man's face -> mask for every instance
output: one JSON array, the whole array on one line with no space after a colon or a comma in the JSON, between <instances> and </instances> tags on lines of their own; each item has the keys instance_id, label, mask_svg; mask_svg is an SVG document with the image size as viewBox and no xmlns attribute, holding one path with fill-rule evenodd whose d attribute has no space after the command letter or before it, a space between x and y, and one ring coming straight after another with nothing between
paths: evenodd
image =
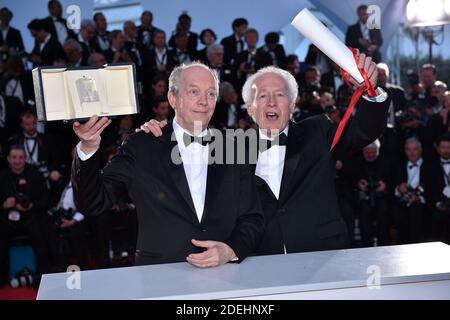
<instances>
[{"instance_id":1,"label":"man's face","mask_svg":"<svg viewBox=\"0 0 450 320\"><path fill-rule=\"evenodd\" d=\"M214 43L215 39L213 35L209 32L208 31L204 33L203 38L204 39L202 39L206 46L208 46Z\"/></svg>"},{"instance_id":2,"label":"man's face","mask_svg":"<svg viewBox=\"0 0 450 320\"><path fill-rule=\"evenodd\" d=\"M153 17L150 13L146 13L142 16L141 21L144 26L150 26L152 25Z\"/></svg>"},{"instance_id":3,"label":"man's face","mask_svg":"<svg viewBox=\"0 0 450 320\"><path fill-rule=\"evenodd\" d=\"M31 29L33 30L30 30L31 35L35 38L38 43L42 43L45 39L48 33L44 30L37 30Z\"/></svg>"},{"instance_id":4,"label":"man's face","mask_svg":"<svg viewBox=\"0 0 450 320\"><path fill-rule=\"evenodd\" d=\"M211 53L210 58L210 64L213 66L219 66L223 64L224 54L225 53L221 50L215 50Z\"/></svg>"},{"instance_id":5,"label":"man's face","mask_svg":"<svg viewBox=\"0 0 450 320\"><path fill-rule=\"evenodd\" d=\"M105 31L107 28L107 22L105 17L103 16L105 15L99 15L98 17L97 15L96 21L97 29L103 31Z\"/></svg>"},{"instance_id":6,"label":"man's face","mask_svg":"<svg viewBox=\"0 0 450 320\"><path fill-rule=\"evenodd\" d=\"M52 4L52 5L49 9L50 14L55 17L60 18L62 15L62 7L58 0Z\"/></svg>"},{"instance_id":7,"label":"man's face","mask_svg":"<svg viewBox=\"0 0 450 320\"><path fill-rule=\"evenodd\" d=\"M161 96L165 95L166 91L166 89L167 85L165 81L158 81L157 83L152 85L153 90L154 92L154 96Z\"/></svg>"},{"instance_id":8,"label":"man's face","mask_svg":"<svg viewBox=\"0 0 450 320\"><path fill-rule=\"evenodd\" d=\"M138 33L137 27L136 27L134 23L127 23L124 29L124 31L127 37L131 39L135 39L137 37Z\"/></svg>"},{"instance_id":9,"label":"man's face","mask_svg":"<svg viewBox=\"0 0 450 320\"><path fill-rule=\"evenodd\" d=\"M83 39L88 42L92 40L94 38L95 34L95 28L89 26L81 30L80 31L81 34Z\"/></svg>"},{"instance_id":10,"label":"man's face","mask_svg":"<svg viewBox=\"0 0 450 320\"><path fill-rule=\"evenodd\" d=\"M239 37L240 37L244 36L248 26L245 24L243 24L235 28L235 31Z\"/></svg>"},{"instance_id":11,"label":"man's face","mask_svg":"<svg viewBox=\"0 0 450 320\"><path fill-rule=\"evenodd\" d=\"M65 45L64 47L64 51L69 62L73 63L77 63L81 58L81 52L76 48L70 45Z\"/></svg>"},{"instance_id":12,"label":"man's face","mask_svg":"<svg viewBox=\"0 0 450 320\"><path fill-rule=\"evenodd\" d=\"M165 120L168 118L169 112L169 103L166 101L162 101L164 102L160 102L156 108L153 108L154 113L155 111L156 120L160 121Z\"/></svg>"},{"instance_id":13,"label":"man's face","mask_svg":"<svg viewBox=\"0 0 450 320\"><path fill-rule=\"evenodd\" d=\"M124 35L122 34L124 33L119 33L116 37L112 42L112 46L117 50L121 50L124 47L125 43L126 40Z\"/></svg>"},{"instance_id":14,"label":"man's face","mask_svg":"<svg viewBox=\"0 0 450 320\"><path fill-rule=\"evenodd\" d=\"M181 27L182 27L183 30L187 32L189 31L191 26L191 22L190 19L186 18L182 18L179 22Z\"/></svg>"},{"instance_id":15,"label":"man's face","mask_svg":"<svg viewBox=\"0 0 450 320\"><path fill-rule=\"evenodd\" d=\"M256 87L256 96L253 103L249 104L248 107L249 114L254 117L260 129L267 130L267 134L271 135L275 135L283 131L287 126L289 122L290 116L294 109L294 105L290 100L288 88L286 83L282 77L273 73L267 73L257 78L254 84Z\"/></svg>"},{"instance_id":16,"label":"man's face","mask_svg":"<svg viewBox=\"0 0 450 320\"><path fill-rule=\"evenodd\" d=\"M442 141L438 144L437 149L437 151L441 158L445 159L446 160L450 159L450 142L448 141Z\"/></svg>"},{"instance_id":17,"label":"man's face","mask_svg":"<svg viewBox=\"0 0 450 320\"><path fill-rule=\"evenodd\" d=\"M433 96L437 98L440 104L442 104L444 103L445 95L445 89L441 89L440 87L434 86L431 89L430 96Z\"/></svg>"},{"instance_id":18,"label":"man's face","mask_svg":"<svg viewBox=\"0 0 450 320\"><path fill-rule=\"evenodd\" d=\"M377 68L378 72L378 85L385 86L388 81L388 76L387 78L386 70L382 68Z\"/></svg>"},{"instance_id":19,"label":"man's face","mask_svg":"<svg viewBox=\"0 0 450 320\"><path fill-rule=\"evenodd\" d=\"M325 110L325 108L329 107L334 105L335 103L333 95L328 92L325 92L320 95L320 102L321 108Z\"/></svg>"},{"instance_id":20,"label":"man's face","mask_svg":"<svg viewBox=\"0 0 450 320\"><path fill-rule=\"evenodd\" d=\"M7 158L9 164L11 168L14 172L21 172L24 170L26 162L26 155L24 150L22 149L15 149L11 150Z\"/></svg>"},{"instance_id":21,"label":"man's face","mask_svg":"<svg viewBox=\"0 0 450 320\"><path fill-rule=\"evenodd\" d=\"M363 149L363 156L366 161L371 162L375 161L378 157L378 149L374 147L367 147Z\"/></svg>"},{"instance_id":22,"label":"man's face","mask_svg":"<svg viewBox=\"0 0 450 320\"><path fill-rule=\"evenodd\" d=\"M426 88L433 86L436 80L436 76L434 75L433 70L429 69L423 69L421 75L421 79L422 85Z\"/></svg>"},{"instance_id":23,"label":"man's face","mask_svg":"<svg viewBox=\"0 0 450 320\"><path fill-rule=\"evenodd\" d=\"M27 135L33 135L36 133L37 123L37 119L33 116L29 116L27 117L23 117L22 119L21 126L24 131Z\"/></svg>"},{"instance_id":24,"label":"man's face","mask_svg":"<svg viewBox=\"0 0 450 320\"><path fill-rule=\"evenodd\" d=\"M92 54L91 62L91 66L97 66L99 67L104 65L107 64L106 58L101 54L97 53L93 53L95 54Z\"/></svg>"},{"instance_id":25,"label":"man's face","mask_svg":"<svg viewBox=\"0 0 450 320\"><path fill-rule=\"evenodd\" d=\"M310 70L310 71L305 72L305 81L307 85L315 85L319 83L320 83L320 74L318 71L314 70Z\"/></svg>"},{"instance_id":26,"label":"man's face","mask_svg":"<svg viewBox=\"0 0 450 320\"><path fill-rule=\"evenodd\" d=\"M0 13L0 26L9 26L10 21L10 17L9 13L8 13L4 11L3 11L1 12Z\"/></svg>"},{"instance_id":27,"label":"man's face","mask_svg":"<svg viewBox=\"0 0 450 320\"><path fill-rule=\"evenodd\" d=\"M246 42L248 47L251 48L256 48L258 41L258 37L256 33L254 32L250 32L246 34L245 39Z\"/></svg>"},{"instance_id":28,"label":"man's face","mask_svg":"<svg viewBox=\"0 0 450 320\"><path fill-rule=\"evenodd\" d=\"M198 129L205 129L207 126L214 112L215 108L217 94L214 79L211 72L200 66L193 66L182 71L180 77L179 90L177 94L170 91L168 95L170 104L175 110L177 122L184 128L195 134L199 134ZM194 126L197 130L194 131Z\"/></svg>"},{"instance_id":29,"label":"man's face","mask_svg":"<svg viewBox=\"0 0 450 320\"><path fill-rule=\"evenodd\" d=\"M164 48L165 46L166 39L165 38L165 34L161 32L156 32L153 37L153 41L156 47L160 48Z\"/></svg>"},{"instance_id":30,"label":"man's face","mask_svg":"<svg viewBox=\"0 0 450 320\"><path fill-rule=\"evenodd\" d=\"M294 60L294 61L288 64L287 67L287 71L288 71L294 76L295 76L299 73L300 69L300 65L298 60Z\"/></svg>"},{"instance_id":31,"label":"man's face","mask_svg":"<svg viewBox=\"0 0 450 320\"><path fill-rule=\"evenodd\" d=\"M369 16L366 9L362 9L358 11L358 17L361 23L362 22L364 25L367 21Z\"/></svg>"},{"instance_id":32,"label":"man's face","mask_svg":"<svg viewBox=\"0 0 450 320\"><path fill-rule=\"evenodd\" d=\"M413 163L415 163L420 159L422 152L418 144L414 142L410 142L412 143L408 143L405 147L405 152L408 160L412 162Z\"/></svg>"}]
</instances>

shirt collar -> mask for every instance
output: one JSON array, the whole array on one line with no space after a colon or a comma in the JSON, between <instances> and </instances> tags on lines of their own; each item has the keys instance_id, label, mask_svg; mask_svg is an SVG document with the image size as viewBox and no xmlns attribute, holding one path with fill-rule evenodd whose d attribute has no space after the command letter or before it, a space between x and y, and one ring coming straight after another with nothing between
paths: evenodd
<instances>
[{"instance_id":1,"label":"shirt collar","mask_svg":"<svg viewBox=\"0 0 450 320\"><path fill-rule=\"evenodd\" d=\"M47 44L51 37L51 35L49 32L48 35L46 37L43 42L43 45Z\"/></svg>"},{"instance_id":2,"label":"shirt collar","mask_svg":"<svg viewBox=\"0 0 450 320\"><path fill-rule=\"evenodd\" d=\"M421 157L416 163L419 168L422 164L423 160ZM408 167L412 165L414 164L410 161L408 161Z\"/></svg>"},{"instance_id":3,"label":"shirt collar","mask_svg":"<svg viewBox=\"0 0 450 320\"><path fill-rule=\"evenodd\" d=\"M259 131L260 138L262 138L266 140L273 140L276 138L270 138L266 135L265 135L261 129L258 129ZM281 133L285 133L286 136L288 136L289 125L287 125L285 129L281 132L280 131L280 135Z\"/></svg>"},{"instance_id":4,"label":"shirt collar","mask_svg":"<svg viewBox=\"0 0 450 320\"><path fill-rule=\"evenodd\" d=\"M191 136L193 135L191 134L179 124L176 120L176 116L175 116L172 123L173 123L173 127L174 131L179 147L181 146L181 148L185 148L185 147L184 143L179 143L182 142L183 142L183 136L185 132L187 134ZM198 135L196 136L201 137L202 137L206 135L207 133L207 129L205 129Z\"/></svg>"}]
</instances>

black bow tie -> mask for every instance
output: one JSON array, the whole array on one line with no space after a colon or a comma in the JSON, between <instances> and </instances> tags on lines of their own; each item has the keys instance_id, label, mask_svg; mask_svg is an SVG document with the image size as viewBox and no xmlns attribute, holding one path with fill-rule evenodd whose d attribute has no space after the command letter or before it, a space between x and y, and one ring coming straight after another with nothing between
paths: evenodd
<instances>
[{"instance_id":1,"label":"black bow tie","mask_svg":"<svg viewBox=\"0 0 450 320\"><path fill-rule=\"evenodd\" d=\"M415 167L418 167L418 164L416 163L409 165L409 169L411 169Z\"/></svg>"},{"instance_id":2,"label":"black bow tie","mask_svg":"<svg viewBox=\"0 0 450 320\"><path fill-rule=\"evenodd\" d=\"M38 138L36 137L25 137L26 140L35 140Z\"/></svg>"},{"instance_id":3,"label":"black bow tie","mask_svg":"<svg viewBox=\"0 0 450 320\"><path fill-rule=\"evenodd\" d=\"M441 165L445 165L450 164L450 160L448 161L441 161Z\"/></svg>"},{"instance_id":4,"label":"black bow tie","mask_svg":"<svg viewBox=\"0 0 450 320\"><path fill-rule=\"evenodd\" d=\"M287 136L285 133L281 133L280 135L273 140L269 140L261 138L259 140L259 147L261 152L263 152L269 149L273 146L275 145L286 146L287 144L288 137Z\"/></svg>"},{"instance_id":5,"label":"black bow tie","mask_svg":"<svg viewBox=\"0 0 450 320\"><path fill-rule=\"evenodd\" d=\"M213 140L213 136L211 136L208 132L206 136L200 137L195 137L190 135L186 133L183 133L183 141L185 146L188 147L192 142L198 143L204 146L205 146L212 142Z\"/></svg>"}]
</instances>

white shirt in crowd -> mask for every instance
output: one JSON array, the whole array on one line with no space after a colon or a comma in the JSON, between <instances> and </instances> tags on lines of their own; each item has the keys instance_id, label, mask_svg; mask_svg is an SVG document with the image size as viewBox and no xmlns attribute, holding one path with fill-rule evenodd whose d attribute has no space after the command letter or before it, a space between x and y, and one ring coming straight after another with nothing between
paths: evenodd
<instances>
[{"instance_id":1,"label":"white shirt in crowd","mask_svg":"<svg viewBox=\"0 0 450 320\"><path fill-rule=\"evenodd\" d=\"M62 22L58 21L56 17L52 17L53 21L56 30L58 41L62 44L60 45L64 45L65 40L68 38L68 33L66 27Z\"/></svg>"}]
</instances>

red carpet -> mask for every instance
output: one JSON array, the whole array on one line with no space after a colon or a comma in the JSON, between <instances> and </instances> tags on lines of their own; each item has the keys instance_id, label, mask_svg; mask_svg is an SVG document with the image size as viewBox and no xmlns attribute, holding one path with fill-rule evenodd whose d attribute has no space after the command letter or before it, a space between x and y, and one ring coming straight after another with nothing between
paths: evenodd
<instances>
[{"instance_id":1,"label":"red carpet","mask_svg":"<svg viewBox=\"0 0 450 320\"><path fill-rule=\"evenodd\" d=\"M12 288L8 285L7 285L0 288L0 300L35 300L37 295L37 290L30 288L25 287L21 288L15 288L17 289Z\"/></svg>"}]
</instances>

